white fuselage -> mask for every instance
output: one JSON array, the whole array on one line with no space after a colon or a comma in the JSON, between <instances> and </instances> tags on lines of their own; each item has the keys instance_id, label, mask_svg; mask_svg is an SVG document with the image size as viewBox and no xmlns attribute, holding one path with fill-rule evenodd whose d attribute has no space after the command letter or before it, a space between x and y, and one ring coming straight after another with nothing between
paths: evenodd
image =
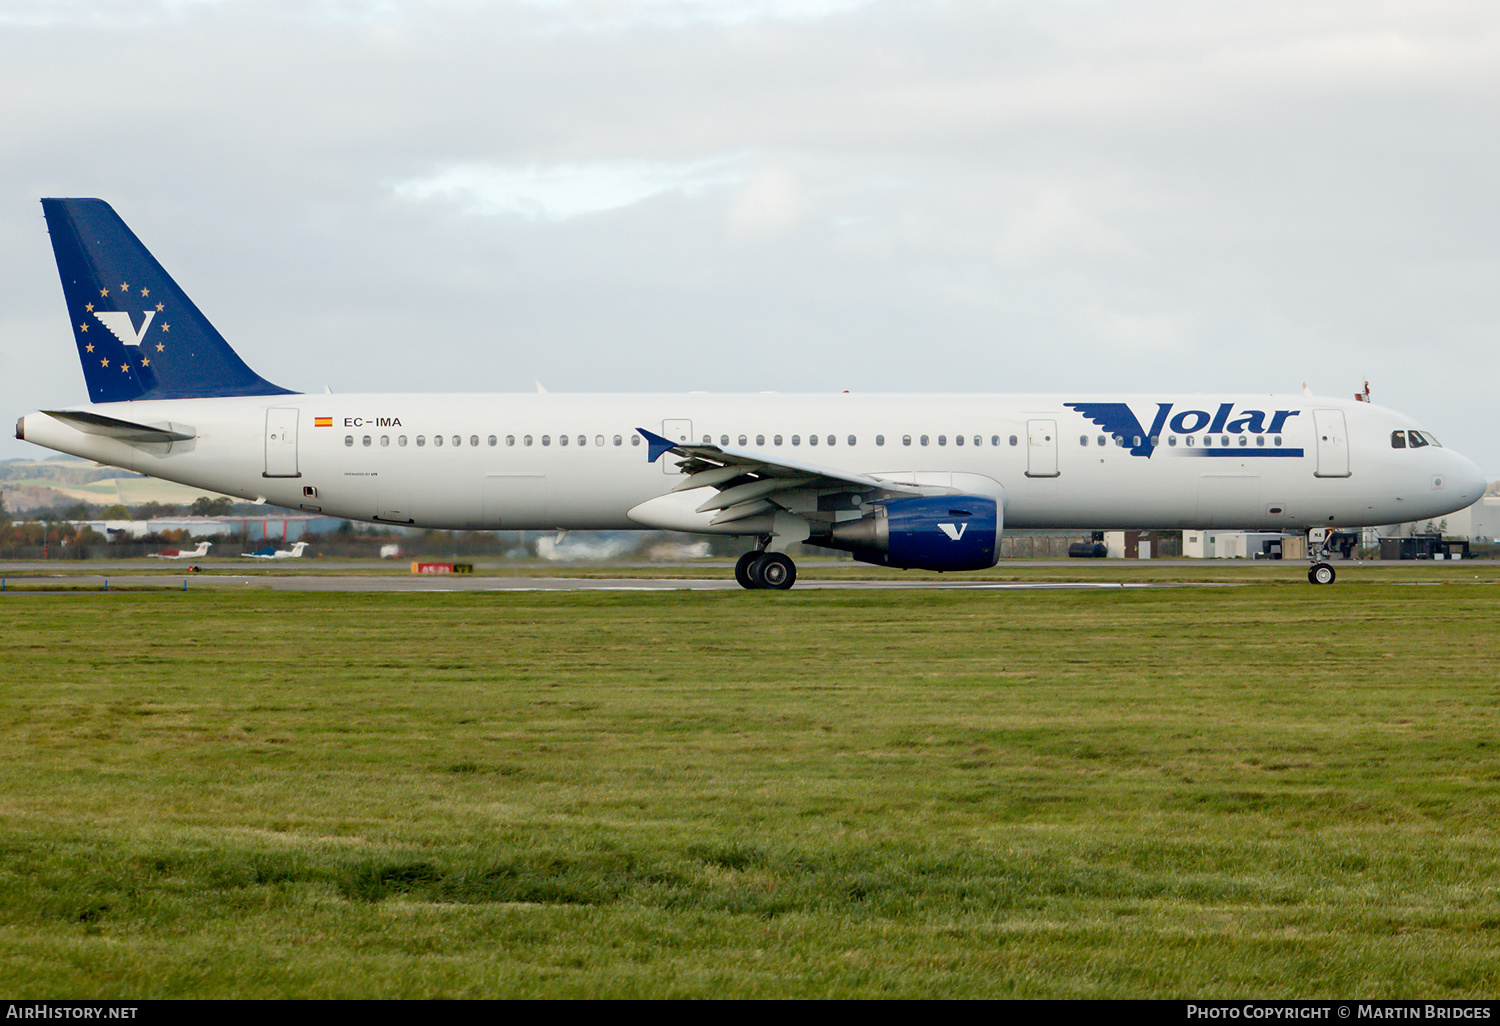
<instances>
[{"instance_id":1,"label":"white fuselage","mask_svg":"<svg viewBox=\"0 0 1500 1026\"><path fill-rule=\"evenodd\" d=\"M40 413L23 417L17 434L43 446L204 489L344 518L453 529L708 529L707 521L660 520L631 510L670 491L681 480L670 454L651 464L639 427L678 441L715 444L844 471L968 491L976 480L1002 501L1005 528L1233 528L1278 529L1385 524L1439 517L1478 500L1486 484L1476 465L1441 445L1394 448L1391 435L1419 428L1402 414L1366 403L1305 396L1128 396L1087 398L1059 395L300 395L123 402L73 408L192 434L192 440L141 444L103 436ZM1123 436L1069 405L1126 408L1149 440Z\"/></svg>"}]
</instances>

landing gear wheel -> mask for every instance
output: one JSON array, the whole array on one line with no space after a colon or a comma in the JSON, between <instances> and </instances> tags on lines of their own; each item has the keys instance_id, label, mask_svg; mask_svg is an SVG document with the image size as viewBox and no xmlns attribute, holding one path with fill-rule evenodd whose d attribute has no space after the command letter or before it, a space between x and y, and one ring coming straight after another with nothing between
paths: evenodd
<instances>
[{"instance_id":1,"label":"landing gear wheel","mask_svg":"<svg viewBox=\"0 0 1500 1026\"><path fill-rule=\"evenodd\" d=\"M1308 570L1308 578L1310 583L1318 585L1326 585L1334 583L1336 576L1335 570L1329 563L1317 562Z\"/></svg>"},{"instance_id":2,"label":"landing gear wheel","mask_svg":"<svg viewBox=\"0 0 1500 1026\"><path fill-rule=\"evenodd\" d=\"M753 572L753 564L765 554L760 551L753 550L742 555L737 562L735 568L735 579L744 589L755 589L762 586Z\"/></svg>"},{"instance_id":3,"label":"landing gear wheel","mask_svg":"<svg viewBox=\"0 0 1500 1026\"><path fill-rule=\"evenodd\" d=\"M796 579L796 570L794 562L783 553L765 553L751 568L752 576L757 579L761 587L777 590L786 590L792 587Z\"/></svg>"}]
</instances>

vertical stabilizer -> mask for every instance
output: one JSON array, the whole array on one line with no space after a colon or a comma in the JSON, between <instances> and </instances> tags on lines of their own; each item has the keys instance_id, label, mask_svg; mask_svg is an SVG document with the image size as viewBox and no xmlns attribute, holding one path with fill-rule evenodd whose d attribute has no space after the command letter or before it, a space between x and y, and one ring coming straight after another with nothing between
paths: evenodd
<instances>
[{"instance_id":1,"label":"vertical stabilizer","mask_svg":"<svg viewBox=\"0 0 1500 1026\"><path fill-rule=\"evenodd\" d=\"M246 365L107 203L97 199L42 199L43 206L91 402L230 396L292 394L263 379Z\"/></svg>"}]
</instances>

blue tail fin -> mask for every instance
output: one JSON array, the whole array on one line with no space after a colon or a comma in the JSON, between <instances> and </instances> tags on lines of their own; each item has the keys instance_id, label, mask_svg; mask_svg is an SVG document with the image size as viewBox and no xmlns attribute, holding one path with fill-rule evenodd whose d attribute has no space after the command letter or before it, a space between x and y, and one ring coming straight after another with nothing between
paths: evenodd
<instances>
[{"instance_id":1,"label":"blue tail fin","mask_svg":"<svg viewBox=\"0 0 1500 1026\"><path fill-rule=\"evenodd\" d=\"M43 206L91 402L231 396L293 394L288 390L265 381L245 364L107 203L97 199L42 199Z\"/></svg>"}]
</instances>

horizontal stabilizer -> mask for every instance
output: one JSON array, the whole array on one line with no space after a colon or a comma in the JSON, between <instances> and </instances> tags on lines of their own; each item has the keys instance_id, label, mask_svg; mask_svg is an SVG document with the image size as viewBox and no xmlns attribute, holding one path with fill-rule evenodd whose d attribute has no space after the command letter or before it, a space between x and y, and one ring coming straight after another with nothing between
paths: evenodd
<instances>
[{"instance_id":1,"label":"horizontal stabilizer","mask_svg":"<svg viewBox=\"0 0 1500 1026\"><path fill-rule=\"evenodd\" d=\"M195 433L136 423L85 411L40 411L66 423L85 433L114 438L128 442L165 443L190 440L196 437Z\"/></svg>"}]
</instances>

